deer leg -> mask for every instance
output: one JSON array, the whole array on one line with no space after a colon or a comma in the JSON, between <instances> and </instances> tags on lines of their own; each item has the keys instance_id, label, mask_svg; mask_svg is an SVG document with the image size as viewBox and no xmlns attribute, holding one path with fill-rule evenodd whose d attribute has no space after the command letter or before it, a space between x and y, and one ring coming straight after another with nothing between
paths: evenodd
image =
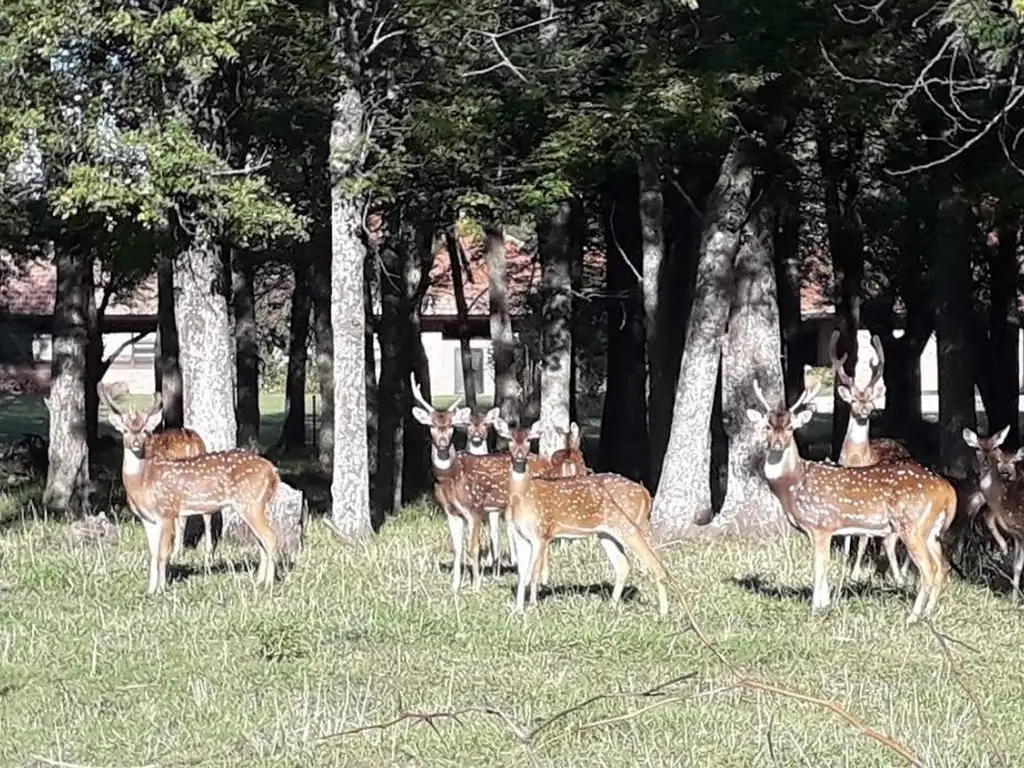
<instances>
[{"instance_id":1,"label":"deer leg","mask_svg":"<svg viewBox=\"0 0 1024 768\"><path fill-rule=\"evenodd\" d=\"M251 502L247 507L237 510L255 536L260 546L260 556L256 579L257 585L271 586L275 580L276 558L276 536L266 516L266 506L260 501Z\"/></svg>"},{"instance_id":2,"label":"deer leg","mask_svg":"<svg viewBox=\"0 0 1024 768\"><path fill-rule=\"evenodd\" d=\"M1009 550L1008 545L1005 539L1002 535L996 523L995 516L991 509L987 509L984 515L984 523L991 533L1004 557L1008 554Z\"/></svg>"},{"instance_id":3,"label":"deer leg","mask_svg":"<svg viewBox=\"0 0 1024 768\"><path fill-rule=\"evenodd\" d=\"M448 513L446 517L451 537L454 554L454 558L452 568L452 591L457 594L461 586L463 562L463 536L465 529L465 521L460 515Z\"/></svg>"},{"instance_id":4,"label":"deer leg","mask_svg":"<svg viewBox=\"0 0 1024 768\"><path fill-rule=\"evenodd\" d=\"M186 517L180 516L176 520L174 526L174 538L171 556L176 559L180 558L183 548L183 542L185 534Z\"/></svg>"},{"instance_id":5,"label":"deer leg","mask_svg":"<svg viewBox=\"0 0 1024 768\"><path fill-rule=\"evenodd\" d=\"M933 527L927 539L926 544L934 565L934 580L924 612L925 615L931 615L935 608L939 596L948 579L950 567L943 551L939 537L942 522L941 518Z\"/></svg>"},{"instance_id":6,"label":"deer leg","mask_svg":"<svg viewBox=\"0 0 1024 768\"><path fill-rule=\"evenodd\" d=\"M812 539L813 552L812 559L812 581L813 585L812 602L812 613L820 612L828 609L830 602L829 586L827 580L827 572L829 560L829 551L832 534L827 532L812 532Z\"/></svg>"},{"instance_id":7,"label":"deer leg","mask_svg":"<svg viewBox=\"0 0 1024 768\"><path fill-rule=\"evenodd\" d=\"M543 538L536 541L536 551L532 558L532 566L530 572L530 601L533 605L537 605L537 600L538 586L542 570L542 566L545 560L550 543L548 539Z\"/></svg>"},{"instance_id":8,"label":"deer leg","mask_svg":"<svg viewBox=\"0 0 1024 768\"><path fill-rule=\"evenodd\" d=\"M619 603L628 577L631 569L628 559L625 555L621 546L612 538L605 536L600 536L599 541L607 556L615 576L615 580L611 599L613 603Z\"/></svg>"},{"instance_id":9,"label":"deer leg","mask_svg":"<svg viewBox=\"0 0 1024 768\"><path fill-rule=\"evenodd\" d=\"M1014 549L1013 580L1012 584L1013 588L1013 602L1018 604L1020 597L1020 588L1022 572L1024 572L1024 543L1016 539Z\"/></svg>"},{"instance_id":10,"label":"deer leg","mask_svg":"<svg viewBox=\"0 0 1024 768\"><path fill-rule=\"evenodd\" d=\"M666 582L668 575L664 565L658 555L653 551L645 538L634 526L630 521L625 521L613 535L619 545L629 549L644 565L655 581L658 597L658 611L659 617L663 618L667 615L668 609Z\"/></svg>"},{"instance_id":11,"label":"deer leg","mask_svg":"<svg viewBox=\"0 0 1024 768\"><path fill-rule=\"evenodd\" d=\"M510 562L512 566L516 566L518 561L518 556L515 542L516 534L513 522L506 508L505 514L506 532L510 550Z\"/></svg>"},{"instance_id":12,"label":"deer leg","mask_svg":"<svg viewBox=\"0 0 1024 768\"><path fill-rule=\"evenodd\" d=\"M898 534L891 533L884 537L884 546L887 556L890 573L894 582L898 586L903 587L905 583L904 575L901 571L897 557L896 547L898 540Z\"/></svg>"},{"instance_id":13,"label":"deer leg","mask_svg":"<svg viewBox=\"0 0 1024 768\"><path fill-rule=\"evenodd\" d=\"M855 582L860 580L863 561L869 540L868 536L860 536L858 539L858 547L851 577ZM847 537L847 542L851 538Z\"/></svg>"},{"instance_id":14,"label":"deer leg","mask_svg":"<svg viewBox=\"0 0 1024 768\"><path fill-rule=\"evenodd\" d=\"M550 547L546 546L543 551L540 578L541 583L549 587L551 583L550 577L549 558Z\"/></svg>"},{"instance_id":15,"label":"deer leg","mask_svg":"<svg viewBox=\"0 0 1024 768\"><path fill-rule=\"evenodd\" d=\"M150 562L147 593L152 595L160 592L160 567L161 545L163 532L162 527L165 523L159 519L153 523L142 518L142 523L146 537L150 558Z\"/></svg>"},{"instance_id":16,"label":"deer leg","mask_svg":"<svg viewBox=\"0 0 1024 768\"><path fill-rule=\"evenodd\" d=\"M162 521L159 526L159 553L157 565L159 582L158 587L158 592L162 592L166 589L167 575L167 563L168 557L172 548L175 529L175 525L165 521Z\"/></svg>"},{"instance_id":17,"label":"deer leg","mask_svg":"<svg viewBox=\"0 0 1024 768\"><path fill-rule=\"evenodd\" d=\"M472 587L475 592L479 592L481 584L480 575L480 521L475 515L470 515L468 521L469 555L472 578Z\"/></svg>"},{"instance_id":18,"label":"deer leg","mask_svg":"<svg viewBox=\"0 0 1024 768\"><path fill-rule=\"evenodd\" d=\"M491 562L493 570L493 577L498 578L501 572L500 551L500 536L501 510L496 509L488 510L488 526L490 538Z\"/></svg>"},{"instance_id":19,"label":"deer leg","mask_svg":"<svg viewBox=\"0 0 1024 768\"><path fill-rule=\"evenodd\" d=\"M924 532L914 529L905 534L903 539L911 558L917 567L920 574L919 589L912 609L907 619L907 624L912 624L920 619L933 587L934 565L931 553L926 542Z\"/></svg>"},{"instance_id":20,"label":"deer leg","mask_svg":"<svg viewBox=\"0 0 1024 768\"><path fill-rule=\"evenodd\" d=\"M211 568L213 552L212 525L212 514L203 515L204 531L204 563L206 571L209 573Z\"/></svg>"},{"instance_id":21,"label":"deer leg","mask_svg":"<svg viewBox=\"0 0 1024 768\"><path fill-rule=\"evenodd\" d=\"M537 548L532 540L528 538L516 528L514 541L517 554L518 580L516 593L515 610L521 613L525 612L525 602L526 588L533 568L533 558L537 553Z\"/></svg>"}]
</instances>

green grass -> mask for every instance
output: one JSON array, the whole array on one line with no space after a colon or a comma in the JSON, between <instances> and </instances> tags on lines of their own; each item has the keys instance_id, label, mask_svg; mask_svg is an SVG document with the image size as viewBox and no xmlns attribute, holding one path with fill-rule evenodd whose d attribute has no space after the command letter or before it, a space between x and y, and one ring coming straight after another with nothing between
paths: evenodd
<instances>
[{"instance_id":1,"label":"green grass","mask_svg":"<svg viewBox=\"0 0 1024 768\"><path fill-rule=\"evenodd\" d=\"M510 615L514 576L486 579L480 594L466 588L456 600L449 591L447 531L441 519L423 510L407 510L364 547L339 546L315 523L303 561L268 593L255 590L250 569L255 554L223 545L215 560L238 566L204 575L199 551L186 550L182 563L198 572L171 584L166 595L146 597L146 551L138 524L124 523L120 546L100 551L70 549L65 524L31 519L15 497L7 497L0 518L15 521L0 538L0 766L45 765L47 760L87 765L354 766L426 765L575 766L896 766L902 761L825 710L763 693L733 688L730 672L689 632L679 589L684 589L703 630L730 661L766 681L839 702L867 725L905 744L929 766L1015 765L1024 747L1021 658L1024 636L1019 614L1003 596L955 579L941 601L935 629L952 637L953 668L928 627L903 625L911 600L875 581L863 596L845 595L828 617L809 616L809 546L799 537L768 546L691 542L664 552L674 580L669 620L657 621L650 582L638 567L630 581L640 595L616 609L603 594L556 593L523 617ZM473 712L428 724L411 722L322 741L337 732L392 720L402 713L494 706L525 729L596 694L644 690L681 675L693 675L658 697L599 700L549 725L527 748L498 717ZM599 546L585 541L555 548L551 563L555 585L590 585L610 576ZM991 725L995 749L986 741L973 700L954 679L965 679ZM768 583L765 595L738 584L745 579ZM595 727L586 726L646 708L647 712ZM833 589L840 570L838 556L832 560Z\"/></svg>"}]
</instances>

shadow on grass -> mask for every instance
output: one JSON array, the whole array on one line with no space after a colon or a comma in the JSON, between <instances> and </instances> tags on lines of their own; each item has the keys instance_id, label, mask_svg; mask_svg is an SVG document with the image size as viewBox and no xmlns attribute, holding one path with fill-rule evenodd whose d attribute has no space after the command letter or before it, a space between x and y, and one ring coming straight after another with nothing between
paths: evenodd
<instances>
[{"instance_id":1,"label":"shadow on grass","mask_svg":"<svg viewBox=\"0 0 1024 768\"><path fill-rule=\"evenodd\" d=\"M613 584L606 581L598 583L585 584L551 585L539 585L538 590L538 601L542 602L548 599L567 596L599 596L610 601L614 588ZM631 585L626 585L623 590L622 599L623 604L637 601L641 595L638 587Z\"/></svg>"},{"instance_id":2,"label":"shadow on grass","mask_svg":"<svg viewBox=\"0 0 1024 768\"><path fill-rule=\"evenodd\" d=\"M185 563L167 563L167 580L169 584L180 582L186 582L194 578L203 578L210 576L240 573L250 573L254 575L258 567L258 557L245 557L229 560L217 559L216 555L208 570L204 565ZM290 571L292 566L284 559L277 562L275 570L275 582L279 582L286 573Z\"/></svg>"},{"instance_id":3,"label":"shadow on grass","mask_svg":"<svg viewBox=\"0 0 1024 768\"><path fill-rule=\"evenodd\" d=\"M503 561L499 566L498 577L503 577L512 574L518 574L517 567ZM453 570L454 562L438 562L440 572L450 574ZM485 567L481 565L480 571L482 579L489 576L493 577L493 565ZM472 573L471 566L464 560L462 570L464 579L469 579Z\"/></svg>"},{"instance_id":4,"label":"shadow on grass","mask_svg":"<svg viewBox=\"0 0 1024 768\"><path fill-rule=\"evenodd\" d=\"M777 585L758 574L748 574L742 577L730 577L725 583L730 583L758 596L779 600L791 600L810 603L814 589L810 586L796 587ZM901 597L910 597L911 593L905 588L862 581L860 582L844 582L840 591L837 593L834 585L830 585L833 600L840 598L863 598L880 597L884 598Z\"/></svg>"}]
</instances>

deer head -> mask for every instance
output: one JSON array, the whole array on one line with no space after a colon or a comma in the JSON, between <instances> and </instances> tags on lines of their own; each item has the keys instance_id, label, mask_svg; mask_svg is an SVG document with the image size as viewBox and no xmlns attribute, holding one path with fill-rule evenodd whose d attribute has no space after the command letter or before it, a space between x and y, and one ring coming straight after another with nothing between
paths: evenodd
<instances>
[{"instance_id":1,"label":"deer head","mask_svg":"<svg viewBox=\"0 0 1024 768\"><path fill-rule=\"evenodd\" d=\"M884 353L880 338L876 335L872 335L872 345L876 354L876 361L871 364L871 376L869 382L863 387L858 387L854 379L848 375L843 367L847 359L847 354L837 358L837 346L840 335L839 330L834 330L830 339L829 354L834 373L840 379L840 385L837 389L838 396L851 407L851 416L863 425L867 423L876 406L876 402L885 394L885 388L882 376L884 369Z\"/></svg>"},{"instance_id":2,"label":"deer head","mask_svg":"<svg viewBox=\"0 0 1024 768\"><path fill-rule=\"evenodd\" d=\"M982 438L969 428L964 428L962 434L964 441L975 450L977 468L979 476L979 483L983 492L1000 492L1004 479L1011 481L1017 478L1016 462L1024 459L1024 447L1015 453L1006 453L1001 447L1009 432L1009 424L1001 430L987 438Z\"/></svg>"},{"instance_id":3,"label":"deer head","mask_svg":"<svg viewBox=\"0 0 1024 768\"><path fill-rule=\"evenodd\" d=\"M811 402L821 387L820 381L815 381L813 385L802 393L795 403L787 409L783 406L776 409L769 405L755 377L753 384L754 393L765 412L749 408L746 413L749 420L756 426L766 429L766 470L770 467L781 466L788 451L794 447L793 436L794 431L806 425L813 416L815 405Z\"/></svg>"},{"instance_id":4,"label":"deer head","mask_svg":"<svg viewBox=\"0 0 1024 768\"><path fill-rule=\"evenodd\" d=\"M432 445L441 459L447 460L450 456L454 427L468 424L470 417L470 408L458 408L461 398L457 398L446 410L437 410L423 396L413 374L410 374L411 391L414 398L419 405L412 408L413 417L421 424L429 428Z\"/></svg>"},{"instance_id":5,"label":"deer head","mask_svg":"<svg viewBox=\"0 0 1024 768\"><path fill-rule=\"evenodd\" d=\"M479 448L487 445L488 430L489 426L493 424L498 417L500 412L498 408L493 408L485 414L474 413L470 415L466 425L467 439L471 452L473 452L473 448Z\"/></svg>"},{"instance_id":6,"label":"deer head","mask_svg":"<svg viewBox=\"0 0 1024 768\"><path fill-rule=\"evenodd\" d=\"M139 458L143 458L147 441L162 421L162 401L160 393L155 393L153 403L147 411L142 412L132 409L124 412L119 409L110 398L104 387L101 384L98 388L98 395L110 411L109 424L122 435L124 448Z\"/></svg>"},{"instance_id":7,"label":"deer head","mask_svg":"<svg viewBox=\"0 0 1024 768\"><path fill-rule=\"evenodd\" d=\"M495 428L498 435L509 441L508 451L512 459L513 471L521 474L526 473L531 441L538 439L541 435L543 426L540 421L534 422L529 429L521 427L512 428L500 417L495 420Z\"/></svg>"}]
</instances>

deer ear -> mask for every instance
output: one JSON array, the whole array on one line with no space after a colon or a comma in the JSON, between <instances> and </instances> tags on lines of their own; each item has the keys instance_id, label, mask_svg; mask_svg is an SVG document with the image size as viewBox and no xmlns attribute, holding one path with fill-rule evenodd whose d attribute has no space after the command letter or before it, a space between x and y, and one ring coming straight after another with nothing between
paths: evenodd
<instances>
[{"instance_id":1,"label":"deer ear","mask_svg":"<svg viewBox=\"0 0 1024 768\"><path fill-rule=\"evenodd\" d=\"M749 421L756 426L761 426L765 424L767 420L764 414L754 409L746 409L746 415Z\"/></svg>"},{"instance_id":2,"label":"deer ear","mask_svg":"<svg viewBox=\"0 0 1024 768\"><path fill-rule=\"evenodd\" d=\"M532 440L537 439L541 436L543 429L543 424L538 420L531 425L529 432L529 439Z\"/></svg>"},{"instance_id":3,"label":"deer ear","mask_svg":"<svg viewBox=\"0 0 1024 768\"><path fill-rule=\"evenodd\" d=\"M962 438L969 446L976 449L979 448L979 442L977 434L969 428L965 427L962 432Z\"/></svg>"},{"instance_id":4,"label":"deer ear","mask_svg":"<svg viewBox=\"0 0 1024 768\"><path fill-rule=\"evenodd\" d=\"M428 427L432 425L432 421L431 414L421 407L415 405L412 409L412 414L415 420L421 424Z\"/></svg>"},{"instance_id":5,"label":"deer ear","mask_svg":"<svg viewBox=\"0 0 1024 768\"><path fill-rule=\"evenodd\" d=\"M810 407L805 407L792 416L791 422L794 429L798 429L804 426L810 422L814 414L814 409Z\"/></svg>"},{"instance_id":6,"label":"deer ear","mask_svg":"<svg viewBox=\"0 0 1024 768\"><path fill-rule=\"evenodd\" d=\"M841 385L837 387L836 392L840 399L847 403L851 403L853 398L850 389L845 385Z\"/></svg>"},{"instance_id":7,"label":"deer ear","mask_svg":"<svg viewBox=\"0 0 1024 768\"><path fill-rule=\"evenodd\" d=\"M163 411L158 409L155 413L150 414L147 419L145 427L146 431L153 432L159 426L163 419Z\"/></svg>"},{"instance_id":8,"label":"deer ear","mask_svg":"<svg viewBox=\"0 0 1024 768\"><path fill-rule=\"evenodd\" d=\"M574 443L578 443L580 438L580 428L577 422L571 422L569 432L570 438Z\"/></svg>"},{"instance_id":9,"label":"deer ear","mask_svg":"<svg viewBox=\"0 0 1024 768\"><path fill-rule=\"evenodd\" d=\"M453 415L453 423L457 425L466 425L470 423L472 412L469 407L461 407L456 409Z\"/></svg>"},{"instance_id":10,"label":"deer ear","mask_svg":"<svg viewBox=\"0 0 1024 768\"><path fill-rule=\"evenodd\" d=\"M499 417L500 413L500 409L496 407L489 410L485 415L484 419L484 423L493 425Z\"/></svg>"},{"instance_id":11,"label":"deer ear","mask_svg":"<svg viewBox=\"0 0 1024 768\"><path fill-rule=\"evenodd\" d=\"M121 414L111 411L110 410L107 421L114 429L120 433L123 433L127 431Z\"/></svg>"},{"instance_id":12,"label":"deer ear","mask_svg":"<svg viewBox=\"0 0 1024 768\"><path fill-rule=\"evenodd\" d=\"M1008 424L1002 429L993 436L994 444L1000 447L1005 440L1009 433L1010 425Z\"/></svg>"},{"instance_id":13,"label":"deer ear","mask_svg":"<svg viewBox=\"0 0 1024 768\"><path fill-rule=\"evenodd\" d=\"M1018 449L1014 455L1014 461L1017 462L1024 461L1024 447Z\"/></svg>"},{"instance_id":14,"label":"deer ear","mask_svg":"<svg viewBox=\"0 0 1024 768\"><path fill-rule=\"evenodd\" d=\"M885 395L886 391L884 380L880 379L876 384L873 391L873 399L877 400L881 398Z\"/></svg>"},{"instance_id":15,"label":"deer ear","mask_svg":"<svg viewBox=\"0 0 1024 768\"><path fill-rule=\"evenodd\" d=\"M497 434L504 439L511 439L511 431L507 422L499 416L494 421L494 427Z\"/></svg>"}]
</instances>

